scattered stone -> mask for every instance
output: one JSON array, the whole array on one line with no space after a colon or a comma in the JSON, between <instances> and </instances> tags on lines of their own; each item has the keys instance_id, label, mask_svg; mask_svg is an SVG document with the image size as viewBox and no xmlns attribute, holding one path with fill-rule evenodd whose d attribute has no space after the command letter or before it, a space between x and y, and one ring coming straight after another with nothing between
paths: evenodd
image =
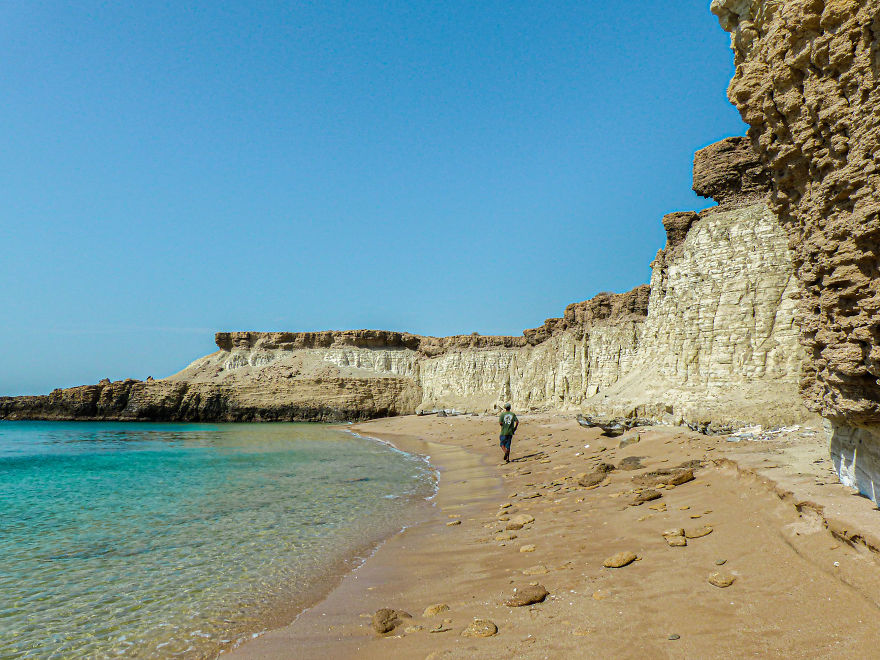
<instances>
[{"instance_id":1,"label":"scattered stone","mask_svg":"<svg viewBox=\"0 0 880 660\"><path fill-rule=\"evenodd\" d=\"M603 566L610 568L620 568L628 565L637 559L637 555L630 551L621 551L607 558L603 562Z\"/></svg>"},{"instance_id":2,"label":"scattered stone","mask_svg":"<svg viewBox=\"0 0 880 660\"><path fill-rule=\"evenodd\" d=\"M717 573L713 573L708 577L708 582L714 586L721 588L725 588L731 586L734 582L736 578L733 575Z\"/></svg>"},{"instance_id":3,"label":"scattered stone","mask_svg":"<svg viewBox=\"0 0 880 660\"><path fill-rule=\"evenodd\" d=\"M633 481L638 484L647 487L655 487L661 484L676 486L685 483L694 479L693 471L689 469L675 468L661 468L633 477Z\"/></svg>"},{"instance_id":4,"label":"scattered stone","mask_svg":"<svg viewBox=\"0 0 880 660\"><path fill-rule=\"evenodd\" d=\"M704 461L697 459L693 459L684 462L674 467L678 469L688 469L692 470L700 468L704 465Z\"/></svg>"},{"instance_id":5,"label":"scattered stone","mask_svg":"<svg viewBox=\"0 0 880 660\"><path fill-rule=\"evenodd\" d=\"M617 447L621 449L633 444L640 442L640 435L637 431L635 433L627 435L621 438Z\"/></svg>"},{"instance_id":6,"label":"scattered stone","mask_svg":"<svg viewBox=\"0 0 880 660\"><path fill-rule=\"evenodd\" d=\"M695 479L692 469L684 469L671 476L665 483L669 485L676 486L692 481Z\"/></svg>"},{"instance_id":7,"label":"scattered stone","mask_svg":"<svg viewBox=\"0 0 880 660\"><path fill-rule=\"evenodd\" d=\"M670 634L668 637L669 640L673 641L678 640L680 639L680 635L676 634Z\"/></svg>"},{"instance_id":8,"label":"scattered stone","mask_svg":"<svg viewBox=\"0 0 880 660\"><path fill-rule=\"evenodd\" d=\"M524 523L511 521L506 524L505 529L510 531L514 531L522 529L524 527Z\"/></svg>"},{"instance_id":9,"label":"scattered stone","mask_svg":"<svg viewBox=\"0 0 880 660\"><path fill-rule=\"evenodd\" d=\"M510 522L515 523L519 523L523 525L529 524L534 522L535 518L529 514L521 513L522 514L517 514L511 517Z\"/></svg>"},{"instance_id":10,"label":"scattered stone","mask_svg":"<svg viewBox=\"0 0 880 660\"><path fill-rule=\"evenodd\" d=\"M713 527L706 525L702 527L686 529L685 532L685 537L689 539L693 539L700 538L709 534L713 532Z\"/></svg>"},{"instance_id":11,"label":"scattered stone","mask_svg":"<svg viewBox=\"0 0 880 660\"><path fill-rule=\"evenodd\" d=\"M578 484L582 487L589 489L597 488L608 476L604 473L594 472L585 476L578 480Z\"/></svg>"},{"instance_id":12,"label":"scattered stone","mask_svg":"<svg viewBox=\"0 0 880 660\"><path fill-rule=\"evenodd\" d=\"M621 460L616 469L627 471L642 469L645 466L641 463L642 457L636 456L630 456L632 457L627 457Z\"/></svg>"},{"instance_id":13,"label":"scattered stone","mask_svg":"<svg viewBox=\"0 0 880 660\"><path fill-rule=\"evenodd\" d=\"M670 547L683 547L687 546L687 539L682 536L668 536L664 538Z\"/></svg>"},{"instance_id":14,"label":"scattered stone","mask_svg":"<svg viewBox=\"0 0 880 660\"><path fill-rule=\"evenodd\" d=\"M671 528L666 530L661 534L665 537L670 536L684 536L684 532L685 533L683 528Z\"/></svg>"},{"instance_id":15,"label":"scattered stone","mask_svg":"<svg viewBox=\"0 0 880 660\"><path fill-rule=\"evenodd\" d=\"M405 633L410 634L423 631L424 627L421 625L413 625L411 626L407 626L404 630Z\"/></svg>"},{"instance_id":16,"label":"scattered stone","mask_svg":"<svg viewBox=\"0 0 880 660\"><path fill-rule=\"evenodd\" d=\"M632 501L630 502L631 506L638 506L644 503L662 498L662 493L653 489L646 489L636 495Z\"/></svg>"},{"instance_id":17,"label":"scattered stone","mask_svg":"<svg viewBox=\"0 0 880 660\"><path fill-rule=\"evenodd\" d=\"M667 510L667 506L665 502L661 502L653 505L649 505L649 509L662 512Z\"/></svg>"},{"instance_id":18,"label":"scattered stone","mask_svg":"<svg viewBox=\"0 0 880 660\"><path fill-rule=\"evenodd\" d=\"M454 521L447 522L446 525L447 526L454 526L461 525L462 520L452 520Z\"/></svg>"},{"instance_id":19,"label":"scattered stone","mask_svg":"<svg viewBox=\"0 0 880 660\"><path fill-rule=\"evenodd\" d=\"M501 532L496 534L494 538L497 541L509 541L513 540L517 538L516 534L512 532Z\"/></svg>"},{"instance_id":20,"label":"scattered stone","mask_svg":"<svg viewBox=\"0 0 880 660\"><path fill-rule=\"evenodd\" d=\"M481 619L474 619L472 623L461 633L463 637L482 638L494 636L498 632L498 628L492 621Z\"/></svg>"},{"instance_id":21,"label":"scattered stone","mask_svg":"<svg viewBox=\"0 0 880 660\"><path fill-rule=\"evenodd\" d=\"M412 619L411 615L403 611L396 610L389 608L381 608L372 616L372 628L379 634L384 634L393 630L394 628L402 623L401 619Z\"/></svg>"},{"instance_id":22,"label":"scattered stone","mask_svg":"<svg viewBox=\"0 0 880 660\"><path fill-rule=\"evenodd\" d=\"M444 603L439 603L427 607L423 613L423 617L432 617L444 612L449 611L449 606Z\"/></svg>"},{"instance_id":23,"label":"scattered stone","mask_svg":"<svg viewBox=\"0 0 880 660\"><path fill-rule=\"evenodd\" d=\"M451 627L441 623L427 632L432 633L441 633L450 631Z\"/></svg>"},{"instance_id":24,"label":"scattered stone","mask_svg":"<svg viewBox=\"0 0 880 660\"><path fill-rule=\"evenodd\" d=\"M520 607L530 605L536 603L542 602L550 594L542 585L538 584L514 590L514 594L504 603L510 607Z\"/></svg>"},{"instance_id":25,"label":"scattered stone","mask_svg":"<svg viewBox=\"0 0 880 660\"><path fill-rule=\"evenodd\" d=\"M691 520L692 519L698 519L702 517L701 514L693 514L689 516Z\"/></svg>"},{"instance_id":26,"label":"scattered stone","mask_svg":"<svg viewBox=\"0 0 880 660\"><path fill-rule=\"evenodd\" d=\"M725 564L726 564L727 560L725 559L719 559L714 561L716 566L721 566Z\"/></svg>"},{"instance_id":27,"label":"scattered stone","mask_svg":"<svg viewBox=\"0 0 880 660\"><path fill-rule=\"evenodd\" d=\"M528 567L521 572L525 575L541 575L549 573L549 569L543 565L535 565L537 566Z\"/></svg>"},{"instance_id":28,"label":"scattered stone","mask_svg":"<svg viewBox=\"0 0 880 660\"><path fill-rule=\"evenodd\" d=\"M519 550L522 553L530 553L535 551L536 547L534 544L528 544L521 546Z\"/></svg>"},{"instance_id":29,"label":"scattered stone","mask_svg":"<svg viewBox=\"0 0 880 660\"><path fill-rule=\"evenodd\" d=\"M504 509L505 509L512 506L512 503L508 502L504 502L506 503L502 503L499 508Z\"/></svg>"},{"instance_id":30,"label":"scattered stone","mask_svg":"<svg viewBox=\"0 0 880 660\"><path fill-rule=\"evenodd\" d=\"M536 498L541 497L541 493L534 491L534 492L523 494L520 499L532 499Z\"/></svg>"}]
</instances>

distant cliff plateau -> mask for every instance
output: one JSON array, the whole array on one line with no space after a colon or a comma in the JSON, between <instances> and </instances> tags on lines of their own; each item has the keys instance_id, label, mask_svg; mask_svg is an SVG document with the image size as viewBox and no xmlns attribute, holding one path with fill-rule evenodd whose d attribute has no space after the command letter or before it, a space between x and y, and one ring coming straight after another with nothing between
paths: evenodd
<instances>
[{"instance_id":1,"label":"distant cliff plateau","mask_svg":"<svg viewBox=\"0 0 880 660\"><path fill-rule=\"evenodd\" d=\"M647 417L664 422L722 426L747 423L786 424L806 415L797 390L804 358L795 321L796 281L786 235L766 202L771 178L745 138L728 138L697 153L694 162L694 191L719 203L703 212L677 212L663 218L668 240L652 264L651 282L624 294L605 293L567 307L562 315L516 337L467 335L437 338L383 330L304 332L217 332L218 350L164 380L117 381L53 391L49 396L0 397L0 418L195 421L328 421L355 420L442 408L477 412L495 410L500 403L511 402L518 411L556 410Z\"/></svg>"}]
</instances>

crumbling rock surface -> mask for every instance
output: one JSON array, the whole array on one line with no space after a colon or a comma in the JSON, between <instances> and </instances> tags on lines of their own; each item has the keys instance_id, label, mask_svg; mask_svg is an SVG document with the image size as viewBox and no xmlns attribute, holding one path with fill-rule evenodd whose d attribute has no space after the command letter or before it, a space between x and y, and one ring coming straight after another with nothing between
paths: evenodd
<instances>
[{"instance_id":1,"label":"crumbling rock surface","mask_svg":"<svg viewBox=\"0 0 880 660\"><path fill-rule=\"evenodd\" d=\"M807 357L801 388L808 406L823 415L853 424L880 423L880 259L880 87L877 80L880 75L880 3L876 0L752 0L713 0L711 8L731 34L736 70L727 94L750 126L749 137L771 174L774 185L769 204L790 236L801 294L798 320Z\"/></svg>"},{"instance_id":2,"label":"crumbling rock surface","mask_svg":"<svg viewBox=\"0 0 880 660\"><path fill-rule=\"evenodd\" d=\"M542 326L524 331L525 341L534 346L546 340L555 334L571 328L588 328L600 322L612 323L625 319L644 320L647 314L650 286L642 285L628 292L620 294L608 293L601 293L586 301L569 305L565 309L563 318L548 318Z\"/></svg>"},{"instance_id":3,"label":"crumbling rock surface","mask_svg":"<svg viewBox=\"0 0 880 660\"><path fill-rule=\"evenodd\" d=\"M721 207L731 207L752 204L762 200L770 193L771 183L769 173L746 137L738 136L724 139L696 152L693 169L693 190L700 196L714 199Z\"/></svg>"},{"instance_id":4,"label":"crumbling rock surface","mask_svg":"<svg viewBox=\"0 0 880 660\"><path fill-rule=\"evenodd\" d=\"M801 300L797 319L807 356L800 387L808 407L829 419L831 451L841 481L880 502L880 261L880 2L875 0L714 0L710 7L730 34L736 69L727 94L750 127L748 136L772 175L773 191L769 202L790 237Z\"/></svg>"}]
</instances>

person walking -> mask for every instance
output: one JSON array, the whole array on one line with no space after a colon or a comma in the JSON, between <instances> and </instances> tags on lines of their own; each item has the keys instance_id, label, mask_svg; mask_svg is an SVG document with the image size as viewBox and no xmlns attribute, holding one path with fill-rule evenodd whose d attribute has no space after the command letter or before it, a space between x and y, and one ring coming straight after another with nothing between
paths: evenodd
<instances>
[{"instance_id":1,"label":"person walking","mask_svg":"<svg viewBox=\"0 0 880 660\"><path fill-rule=\"evenodd\" d=\"M500 441L500 445L504 453L504 463L510 463L509 458L513 436L518 427L518 418L511 410L511 404L508 403L504 405L504 409L499 418L499 423L501 427Z\"/></svg>"}]
</instances>

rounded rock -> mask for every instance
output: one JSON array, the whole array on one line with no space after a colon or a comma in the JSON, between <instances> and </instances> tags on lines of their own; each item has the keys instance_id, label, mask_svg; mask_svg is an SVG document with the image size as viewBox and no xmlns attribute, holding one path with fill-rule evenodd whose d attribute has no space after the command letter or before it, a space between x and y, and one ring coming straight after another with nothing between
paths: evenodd
<instances>
[{"instance_id":1,"label":"rounded rock","mask_svg":"<svg viewBox=\"0 0 880 660\"><path fill-rule=\"evenodd\" d=\"M461 633L463 637L482 638L494 636L499 631L495 623L489 620L479 619L474 619L472 623Z\"/></svg>"},{"instance_id":2,"label":"rounded rock","mask_svg":"<svg viewBox=\"0 0 880 660\"><path fill-rule=\"evenodd\" d=\"M610 568L618 568L627 566L637 559L637 555L630 551L621 551L607 558L603 562L603 566Z\"/></svg>"}]
</instances>

